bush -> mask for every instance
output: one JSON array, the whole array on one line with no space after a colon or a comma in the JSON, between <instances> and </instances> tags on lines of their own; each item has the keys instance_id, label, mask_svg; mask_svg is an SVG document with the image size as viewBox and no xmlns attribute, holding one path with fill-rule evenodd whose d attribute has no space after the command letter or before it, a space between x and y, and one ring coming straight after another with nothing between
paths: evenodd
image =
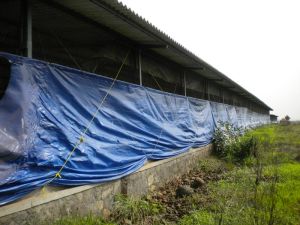
<instances>
[{"instance_id":1,"label":"bush","mask_svg":"<svg viewBox=\"0 0 300 225\"><path fill-rule=\"evenodd\" d=\"M240 127L236 127L231 124L227 122L223 123L224 122L220 122L214 134L214 152L217 156L225 159L230 162L240 162L244 160L252 154L257 142L255 137L251 135L247 135L247 130Z\"/></svg>"}]
</instances>

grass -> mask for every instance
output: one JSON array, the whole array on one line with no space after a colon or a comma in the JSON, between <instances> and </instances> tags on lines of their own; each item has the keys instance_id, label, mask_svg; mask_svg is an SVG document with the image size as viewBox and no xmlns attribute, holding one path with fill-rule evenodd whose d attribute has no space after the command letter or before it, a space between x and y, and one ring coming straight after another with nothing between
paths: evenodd
<instances>
[{"instance_id":1,"label":"grass","mask_svg":"<svg viewBox=\"0 0 300 225\"><path fill-rule=\"evenodd\" d=\"M47 224L56 225L117 225L116 223L110 222L103 219L102 217L94 215L89 215L84 217L80 216L72 217L68 217L62 218L54 222L49 223Z\"/></svg>"},{"instance_id":2,"label":"grass","mask_svg":"<svg viewBox=\"0 0 300 225\"><path fill-rule=\"evenodd\" d=\"M279 225L284 224L299 225L300 217L300 165L297 160L300 150L300 125L295 125L283 126L273 125L256 129L247 134L254 137L258 140L256 156L252 156L248 157L243 166L236 166L230 171L226 175L223 180L209 184L209 195L212 199L210 203L206 205L199 210L192 212L181 219L178 224L185 225L202 224L215 225L228 224L232 225L237 224L254 224Z\"/></svg>"},{"instance_id":3,"label":"grass","mask_svg":"<svg viewBox=\"0 0 300 225\"><path fill-rule=\"evenodd\" d=\"M115 198L115 202L112 215L110 220L94 215L89 215L85 217L78 216L74 217L68 217L62 218L54 222L45 224L52 225L106 225L129 224L137 224L141 225L145 224L162 224L160 215L164 212L163 206L150 200L142 199L136 199L124 196L125 195L117 195Z\"/></svg>"},{"instance_id":4,"label":"grass","mask_svg":"<svg viewBox=\"0 0 300 225\"><path fill-rule=\"evenodd\" d=\"M120 224L129 223L129 221L133 224L159 224L160 218L158 215L164 212L164 207L161 205L148 199L136 199L122 195L118 195L116 198L113 214L114 221L117 221L119 225Z\"/></svg>"}]
</instances>

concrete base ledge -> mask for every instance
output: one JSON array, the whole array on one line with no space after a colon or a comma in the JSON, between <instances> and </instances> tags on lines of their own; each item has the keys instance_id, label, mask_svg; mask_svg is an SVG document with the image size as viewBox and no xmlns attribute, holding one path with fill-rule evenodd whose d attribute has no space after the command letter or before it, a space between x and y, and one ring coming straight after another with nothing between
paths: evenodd
<instances>
[{"instance_id":1,"label":"concrete base ledge","mask_svg":"<svg viewBox=\"0 0 300 225\"><path fill-rule=\"evenodd\" d=\"M180 176L187 172L197 165L200 158L204 158L210 154L213 145L207 145L207 146L191 150L178 156L163 160L149 162L136 172L125 177L114 181L95 185L87 185L69 188L59 187L49 187L44 190L37 190L25 198L15 203L0 207L0 224L7 225L36 224L40 221L48 220L53 221L54 219L70 215L86 215L90 213L99 214L103 216L108 216L113 205L114 196L121 193L136 197L140 197L157 188L176 177Z\"/></svg>"}]
</instances>

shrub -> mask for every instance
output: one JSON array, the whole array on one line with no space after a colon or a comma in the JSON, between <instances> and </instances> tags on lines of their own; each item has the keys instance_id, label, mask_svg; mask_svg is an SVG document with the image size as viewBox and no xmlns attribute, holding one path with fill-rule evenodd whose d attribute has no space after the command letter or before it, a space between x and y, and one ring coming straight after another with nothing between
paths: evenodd
<instances>
[{"instance_id":1,"label":"shrub","mask_svg":"<svg viewBox=\"0 0 300 225\"><path fill-rule=\"evenodd\" d=\"M228 161L233 162L238 162L242 161L251 155L256 145L256 138L251 135L247 135L247 129L240 127L236 127L231 124L227 122L220 122L214 134L214 153L218 156Z\"/></svg>"}]
</instances>

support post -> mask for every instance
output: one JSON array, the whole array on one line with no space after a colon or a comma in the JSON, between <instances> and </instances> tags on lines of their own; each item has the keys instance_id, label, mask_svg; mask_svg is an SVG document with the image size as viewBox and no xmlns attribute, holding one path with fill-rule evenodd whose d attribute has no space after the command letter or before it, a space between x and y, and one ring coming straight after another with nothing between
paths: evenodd
<instances>
[{"instance_id":1,"label":"support post","mask_svg":"<svg viewBox=\"0 0 300 225\"><path fill-rule=\"evenodd\" d=\"M210 102L210 98L209 87L209 83L207 80L206 85L207 98Z\"/></svg>"},{"instance_id":2,"label":"support post","mask_svg":"<svg viewBox=\"0 0 300 225\"><path fill-rule=\"evenodd\" d=\"M224 103L224 91L222 91L222 95L223 105Z\"/></svg>"},{"instance_id":3,"label":"support post","mask_svg":"<svg viewBox=\"0 0 300 225\"><path fill-rule=\"evenodd\" d=\"M187 96L186 85L186 73L184 70L183 74L183 78L184 92L184 96Z\"/></svg>"},{"instance_id":4,"label":"support post","mask_svg":"<svg viewBox=\"0 0 300 225\"><path fill-rule=\"evenodd\" d=\"M139 77L139 82L142 87L143 82L142 84L142 62L141 49L139 49L138 54L138 63Z\"/></svg>"},{"instance_id":5,"label":"support post","mask_svg":"<svg viewBox=\"0 0 300 225\"><path fill-rule=\"evenodd\" d=\"M20 31L21 29L20 36L20 40L21 54L24 56L32 58L32 15L31 0L21 0L21 16Z\"/></svg>"}]
</instances>

